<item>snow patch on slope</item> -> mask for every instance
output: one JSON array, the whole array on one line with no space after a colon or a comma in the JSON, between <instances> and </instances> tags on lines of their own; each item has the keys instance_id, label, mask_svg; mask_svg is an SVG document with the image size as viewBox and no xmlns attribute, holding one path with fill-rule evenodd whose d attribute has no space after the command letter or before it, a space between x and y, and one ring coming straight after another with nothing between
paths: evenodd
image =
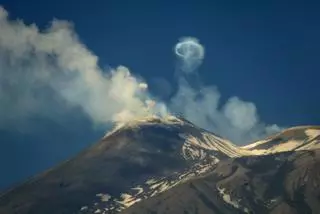
<instances>
[{"instance_id":1,"label":"snow patch on slope","mask_svg":"<svg viewBox=\"0 0 320 214\"><path fill-rule=\"evenodd\" d=\"M307 150L320 148L320 128L304 127L296 127L285 130L276 135L270 137L266 139L258 141L248 145L239 148L250 151L252 155L264 155L278 153L282 152L291 151ZM293 134L293 136L287 137L285 135L290 132L294 131L298 131L302 130L306 137L304 139L298 138ZM277 143L273 142L279 138L282 140ZM285 136L282 138L280 137Z\"/></svg>"},{"instance_id":2,"label":"snow patch on slope","mask_svg":"<svg viewBox=\"0 0 320 214\"><path fill-rule=\"evenodd\" d=\"M192 161L193 165L180 171L164 177L150 178L145 181L134 186L126 192L124 192L117 196L110 196L107 201L102 200L102 195L100 200L95 207L106 213L116 213L121 211L144 199L155 196L181 183L205 174L209 172L219 161L220 157L227 157L234 158L243 156L247 156L267 154L277 153L286 151L315 148L319 146L320 134L320 130L309 128L305 130L306 139L299 139L283 138L278 144L273 140L282 135L285 131L264 140L258 141L246 146L240 147L233 144L229 141L210 133L197 128L187 121L173 116L169 116L165 118L161 118L153 115L152 117L142 118L131 121L124 124L118 124L111 132L107 133L105 138L123 129L134 129L139 128L144 125L153 125L160 127L169 128L173 126L178 126L179 131L181 125L181 133L177 133L182 140L181 149L180 153L182 158L188 161ZM236 208L241 209L245 212L249 212L247 208L240 207L240 200L232 199L225 189L219 189L219 191L224 201ZM193 127L197 130L195 134L189 131L189 127ZM288 129L289 131L295 129Z\"/></svg>"},{"instance_id":3,"label":"snow patch on slope","mask_svg":"<svg viewBox=\"0 0 320 214\"><path fill-rule=\"evenodd\" d=\"M95 195L101 199L95 202L91 207L87 206L84 210L83 207L80 209L81 213L91 213L97 210L101 211L101 213L118 213L140 201L148 198L153 197L163 192L168 190L177 185L187 181L198 176L201 176L210 171L211 169L217 162L210 163L204 163L202 164L198 163L182 172L177 172L165 177L155 178L151 178L147 180L142 184L133 187L127 192L121 193L120 196L111 196L106 193L99 193ZM109 200L102 200L107 197Z\"/></svg>"},{"instance_id":4,"label":"snow patch on slope","mask_svg":"<svg viewBox=\"0 0 320 214\"><path fill-rule=\"evenodd\" d=\"M307 129L306 131L305 129L305 134L310 138L314 138L318 136L320 136L320 129Z\"/></svg>"},{"instance_id":5,"label":"snow patch on slope","mask_svg":"<svg viewBox=\"0 0 320 214\"><path fill-rule=\"evenodd\" d=\"M247 208L243 207L240 205L241 199L235 200L237 199L232 199L230 195L227 192L225 188L219 188L218 186L217 190L218 188L219 193L222 197L223 201L237 209L242 209L245 213L249 213L249 210Z\"/></svg>"},{"instance_id":6,"label":"snow patch on slope","mask_svg":"<svg viewBox=\"0 0 320 214\"><path fill-rule=\"evenodd\" d=\"M231 143L231 142L223 139L219 137L208 133L202 132L200 137L196 137L189 134L183 133L180 134L180 137L184 139L185 142L182 148L182 152L185 159L190 159L194 160L199 159L201 160L208 157L213 159L218 158L214 156L213 151L220 153L229 157L239 157L245 155L249 155L252 153L244 149L239 148Z\"/></svg>"}]
</instances>

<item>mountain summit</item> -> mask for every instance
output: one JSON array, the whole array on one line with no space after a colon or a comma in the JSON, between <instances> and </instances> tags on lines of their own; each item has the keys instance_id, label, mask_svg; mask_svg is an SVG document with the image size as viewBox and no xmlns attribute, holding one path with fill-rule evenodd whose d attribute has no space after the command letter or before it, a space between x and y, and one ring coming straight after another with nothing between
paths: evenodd
<instances>
[{"instance_id":1,"label":"mountain summit","mask_svg":"<svg viewBox=\"0 0 320 214\"><path fill-rule=\"evenodd\" d=\"M0 213L7 214L17 213L21 214L108 213L173 213L270 213L283 213L287 210L293 213L302 209L313 211L320 210L319 192L319 157L320 127L298 127L294 129L289 129L279 134L243 147L238 147L227 140L205 130L201 129L184 119L171 116L165 118L151 117L139 119L128 123L120 124L104 136L101 141L69 160L35 177L15 188L4 193L0 198Z\"/></svg>"}]
</instances>

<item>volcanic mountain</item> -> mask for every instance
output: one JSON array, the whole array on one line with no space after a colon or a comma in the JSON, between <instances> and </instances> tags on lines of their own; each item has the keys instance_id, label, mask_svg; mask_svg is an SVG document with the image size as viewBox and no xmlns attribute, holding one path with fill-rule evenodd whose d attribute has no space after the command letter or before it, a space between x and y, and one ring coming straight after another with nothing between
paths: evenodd
<instances>
[{"instance_id":1,"label":"volcanic mountain","mask_svg":"<svg viewBox=\"0 0 320 214\"><path fill-rule=\"evenodd\" d=\"M317 213L320 209L320 149L320 127L298 127L286 130L276 135L243 147L238 147L221 137L195 126L190 122L181 118L171 116L166 118L150 117L119 125L113 130L105 135L101 141L66 162L35 177L0 196L0 214L54 214L117 213L170 213L174 214L183 213L310 213Z\"/></svg>"}]
</instances>

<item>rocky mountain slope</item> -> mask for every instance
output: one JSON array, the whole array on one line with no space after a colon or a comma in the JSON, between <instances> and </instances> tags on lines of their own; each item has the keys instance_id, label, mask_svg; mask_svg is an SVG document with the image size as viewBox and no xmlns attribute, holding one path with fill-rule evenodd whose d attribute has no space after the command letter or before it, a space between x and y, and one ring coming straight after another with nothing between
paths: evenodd
<instances>
[{"instance_id":1,"label":"rocky mountain slope","mask_svg":"<svg viewBox=\"0 0 320 214\"><path fill-rule=\"evenodd\" d=\"M303 201L302 206L308 206L312 210L317 209L316 202L320 203L318 189L314 188L312 193L304 186L300 187L306 175L309 189L318 180L318 163L319 127L300 127L282 132L265 140L243 147L238 147L223 138L201 129L181 118L172 117L164 118L150 117L120 125L110 132L99 142L75 157L35 177L0 196L0 213L6 214L17 213L48 214L61 213L140 213L239 213L243 212L252 213L272 212L279 213L276 209L294 211L293 205L296 197ZM305 202L304 197L309 197L310 204Z\"/></svg>"},{"instance_id":2,"label":"rocky mountain slope","mask_svg":"<svg viewBox=\"0 0 320 214\"><path fill-rule=\"evenodd\" d=\"M286 152L280 155L276 154L272 155L248 157L243 157L234 159L224 160L218 163L207 176L191 180L173 188L155 197L147 199L125 210L123 214L153 213L154 214L178 214L195 213L216 214L253 213L262 214L266 213L281 214L301 213L302 214L320 213L320 149L310 151Z\"/></svg>"},{"instance_id":3,"label":"rocky mountain slope","mask_svg":"<svg viewBox=\"0 0 320 214\"><path fill-rule=\"evenodd\" d=\"M287 129L273 136L268 137L268 138L248 145L240 148L244 149L249 150L256 154L256 155L277 153L284 151L298 151L314 149L320 149L320 143L319 145L320 135L320 126L302 126L300 127L295 127Z\"/></svg>"}]
</instances>

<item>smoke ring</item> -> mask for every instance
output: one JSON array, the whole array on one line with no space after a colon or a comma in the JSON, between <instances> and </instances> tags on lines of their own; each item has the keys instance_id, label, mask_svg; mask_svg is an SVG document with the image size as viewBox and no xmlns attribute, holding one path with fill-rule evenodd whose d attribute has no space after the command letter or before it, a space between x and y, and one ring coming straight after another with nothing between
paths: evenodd
<instances>
[{"instance_id":1,"label":"smoke ring","mask_svg":"<svg viewBox=\"0 0 320 214\"><path fill-rule=\"evenodd\" d=\"M198 39L190 37L186 37L188 38L182 38L175 46L175 53L176 55L184 60L202 60L204 57L204 47L199 43Z\"/></svg>"}]
</instances>

